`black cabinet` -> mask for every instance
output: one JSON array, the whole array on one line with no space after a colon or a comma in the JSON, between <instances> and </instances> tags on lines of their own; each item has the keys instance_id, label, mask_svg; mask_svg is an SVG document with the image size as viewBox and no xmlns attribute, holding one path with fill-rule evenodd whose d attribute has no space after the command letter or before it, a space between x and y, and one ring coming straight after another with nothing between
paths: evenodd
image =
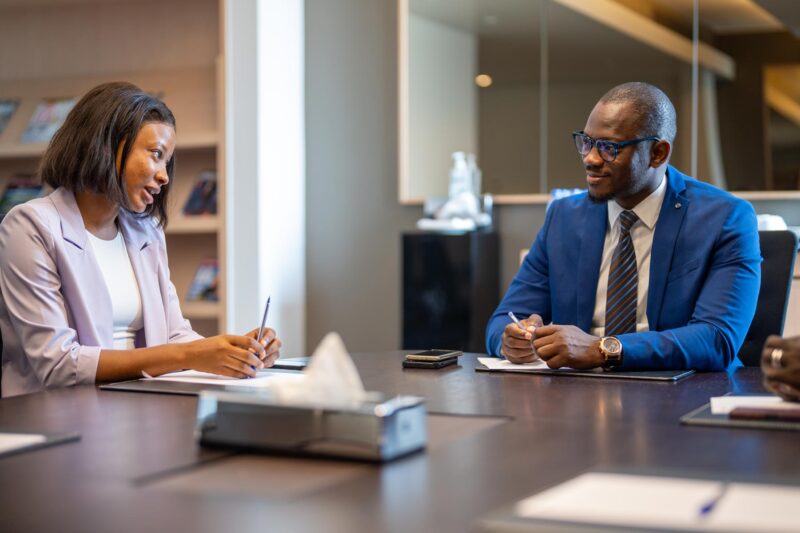
<instances>
[{"instance_id":1,"label":"black cabinet","mask_svg":"<svg viewBox=\"0 0 800 533\"><path fill-rule=\"evenodd\" d=\"M403 277L402 343L404 349L444 348L483 353L485 349L484 338L486 323L499 302L499 239L495 232L438 233L426 232L409 232L402 235Z\"/></svg>"}]
</instances>

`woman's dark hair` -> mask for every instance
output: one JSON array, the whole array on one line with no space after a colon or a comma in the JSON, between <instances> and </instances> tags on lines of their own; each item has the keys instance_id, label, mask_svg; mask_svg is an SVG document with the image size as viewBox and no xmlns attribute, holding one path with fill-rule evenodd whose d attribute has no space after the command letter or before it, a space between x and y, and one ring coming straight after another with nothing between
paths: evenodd
<instances>
[{"instance_id":1,"label":"woman's dark hair","mask_svg":"<svg viewBox=\"0 0 800 533\"><path fill-rule=\"evenodd\" d=\"M123 176L126 162L135 139L142 127L149 122L165 123L175 127L175 118L169 108L159 99L126 82L113 82L97 86L84 95L67 116L64 123L52 139L42 159L39 170L41 180L54 188L63 187L73 192L85 191L102 194L122 207L129 210L129 204ZM174 154L166 166L170 183L162 187L160 192L141 216L157 218L163 228L167 222L167 200L174 171L175 159ZM119 146L124 142L119 171L117 173L116 158Z\"/></svg>"}]
</instances>

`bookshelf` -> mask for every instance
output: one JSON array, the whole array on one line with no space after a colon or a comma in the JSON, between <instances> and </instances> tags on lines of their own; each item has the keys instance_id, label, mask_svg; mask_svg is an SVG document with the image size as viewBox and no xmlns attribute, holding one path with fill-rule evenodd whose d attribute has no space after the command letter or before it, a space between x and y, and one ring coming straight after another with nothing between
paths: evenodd
<instances>
[{"instance_id":1,"label":"bookshelf","mask_svg":"<svg viewBox=\"0 0 800 533\"><path fill-rule=\"evenodd\" d=\"M222 120L222 63L219 40L219 0L174 0L154 2L149 0L121 0L111 3L99 0L85 0L80 3L68 0L49 0L47 11L34 4L0 5L0 19L14 20L13 31L0 33L0 46L15 50L15 58L5 64L0 77L0 98L20 99L20 104L0 137L0 187L4 188L11 175L23 172L34 173L47 144L22 144L20 139L38 102L45 98L79 97L99 83L122 80L132 82L147 91L159 93L175 115L177 124L176 170L172 185L169 209L170 221L166 231L171 277L181 301L182 310L197 331L207 336L225 331L225 277L220 271L220 302L186 302L185 296L201 260L210 257L221 259L224 249L224 176ZM199 173L206 169L215 169L218 176L218 205L221 212L216 216L183 216L182 209ZM143 26L149 35L168 35L168 40L141 40ZM107 29L113 28L113 40Z\"/></svg>"}]
</instances>

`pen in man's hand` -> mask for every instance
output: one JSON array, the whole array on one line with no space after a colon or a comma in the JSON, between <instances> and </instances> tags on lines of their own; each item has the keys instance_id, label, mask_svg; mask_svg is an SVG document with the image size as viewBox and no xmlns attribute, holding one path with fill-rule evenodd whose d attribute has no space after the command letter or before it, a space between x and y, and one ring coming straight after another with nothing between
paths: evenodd
<instances>
[{"instance_id":1,"label":"pen in man's hand","mask_svg":"<svg viewBox=\"0 0 800 533\"><path fill-rule=\"evenodd\" d=\"M528 331L526 328L519 320L514 314L514 313L510 311L509 310L508 315L511 319L517 326L522 331L526 332Z\"/></svg>"}]
</instances>

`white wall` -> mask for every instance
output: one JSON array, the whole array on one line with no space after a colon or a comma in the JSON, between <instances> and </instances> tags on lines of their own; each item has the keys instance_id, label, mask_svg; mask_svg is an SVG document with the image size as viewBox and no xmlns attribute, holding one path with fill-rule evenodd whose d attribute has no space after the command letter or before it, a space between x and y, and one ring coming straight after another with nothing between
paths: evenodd
<instances>
[{"instance_id":1,"label":"white wall","mask_svg":"<svg viewBox=\"0 0 800 533\"><path fill-rule=\"evenodd\" d=\"M283 356L305 354L305 127L304 102L304 0L226 0L224 4L225 44L226 171L226 249L226 267L228 272L227 329L233 332L245 332L259 325L267 295L273 297L267 324L277 330L284 344Z\"/></svg>"},{"instance_id":2,"label":"white wall","mask_svg":"<svg viewBox=\"0 0 800 533\"><path fill-rule=\"evenodd\" d=\"M471 33L451 27L412 13L409 17L409 131L416 133L409 138L409 171L411 176L409 193L412 199L435 195L447 195L451 162L450 154L455 151L478 152L478 97L474 77L478 73L477 38Z\"/></svg>"}]
</instances>

